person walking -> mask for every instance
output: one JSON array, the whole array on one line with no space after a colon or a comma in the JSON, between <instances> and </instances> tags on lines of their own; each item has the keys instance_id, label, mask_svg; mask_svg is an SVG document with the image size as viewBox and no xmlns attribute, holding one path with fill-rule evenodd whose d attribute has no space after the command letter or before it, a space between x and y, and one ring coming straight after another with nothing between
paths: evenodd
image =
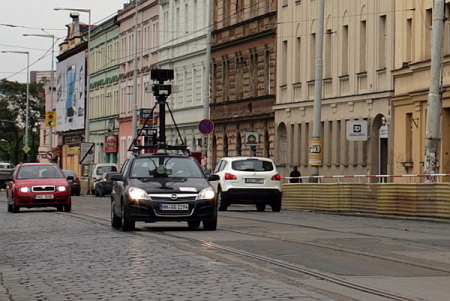
<instances>
[{"instance_id":1,"label":"person walking","mask_svg":"<svg viewBox=\"0 0 450 301\"><path fill-rule=\"evenodd\" d=\"M290 173L291 180L290 178L290 183L302 183L302 180L298 178L294 178L296 177L300 177L301 175L301 173L297 170L297 166L293 166L293 170Z\"/></svg>"}]
</instances>

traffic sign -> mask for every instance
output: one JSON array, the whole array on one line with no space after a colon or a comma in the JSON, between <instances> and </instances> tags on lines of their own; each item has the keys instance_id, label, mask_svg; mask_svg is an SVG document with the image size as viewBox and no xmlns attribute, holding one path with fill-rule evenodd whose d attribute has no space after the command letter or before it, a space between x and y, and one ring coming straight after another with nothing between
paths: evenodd
<instances>
[{"instance_id":1,"label":"traffic sign","mask_svg":"<svg viewBox=\"0 0 450 301\"><path fill-rule=\"evenodd\" d=\"M23 149L24 152L27 153L30 151L30 147L26 146L24 146Z\"/></svg>"},{"instance_id":2,"label":"traffic sign","mask_svg":"<svg viewBox=\"0 0 450 301\"><path fill-rule=\"evenodd\" d=\"M207 119L203 119L205 120L201 120L198 124L198 129L201 133L206 135L212 133L214 129L214 124L211 120Z\"/></svg>"},{"instance_id":3,"label":"traffic sign","mask_svg":"<svg viewBox=\"0 0 450 301\"><path fill-rule=\"evenodd\" d=\"M48 151L46 154L46 158L50 160L53 160L55 157L55 155L53 151Z\"/></svg>"}]
</instances>

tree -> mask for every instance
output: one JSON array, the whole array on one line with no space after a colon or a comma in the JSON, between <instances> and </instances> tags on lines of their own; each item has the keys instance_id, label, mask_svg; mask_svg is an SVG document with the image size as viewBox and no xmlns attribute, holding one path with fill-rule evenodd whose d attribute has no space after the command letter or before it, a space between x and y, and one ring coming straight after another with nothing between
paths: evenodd
<instances>
[{"instance_id":1,"label":"tree","mask_svg":"<svg viewBox=\"0 0 450 301\"><path fill-rule=\"evenodd\" d=\"M12 155L11 160L14 164L24 161L23 142L23 137L25 133L26 115L26 83L13 82L5 79L0 81L0 120L3 120L0 124L0 138L9 141ZM43 85L45 84L41 82L39 83L29 83L29 115L28 142L30 149L28 153L28 161L33 162L37 160L39 141L39 125L38 121L45 113L45 103ZM0 146L0 154L5 152L5 148Z\"/></svg>"}]
</instances>

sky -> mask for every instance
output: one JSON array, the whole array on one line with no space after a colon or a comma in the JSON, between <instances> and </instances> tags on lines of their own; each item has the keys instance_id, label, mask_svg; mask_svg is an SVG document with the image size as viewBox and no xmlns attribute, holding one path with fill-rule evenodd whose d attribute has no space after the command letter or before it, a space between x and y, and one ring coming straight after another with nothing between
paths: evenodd
<instances>
[{"instance_id":1,"label":"sky","mask_svg":"<svg viewBox=\"0 0 450 301\"><path fill-rule=\"evenodd\" d=\"M20 51L29 52L30 71L51 70L52 63L51 56L52 38L28 36L22 34L34 34L55 35L54 53L55 57L59 54L59 45L63 40L67 33L66 25L72 22L70 15L71 11L67 10L54 11L56 7L87 9L91 9L91 24L98 24L117 13L129 0L6 0L0 0L0 51ZM18 53L0 53L0 79L4 79L26 83L27 79L27 55ZM80 22L88 24L89 14L85 12L79 12ZM56 71L56 58L55 59L54 67Z\"/></svg>"}]
</instances>

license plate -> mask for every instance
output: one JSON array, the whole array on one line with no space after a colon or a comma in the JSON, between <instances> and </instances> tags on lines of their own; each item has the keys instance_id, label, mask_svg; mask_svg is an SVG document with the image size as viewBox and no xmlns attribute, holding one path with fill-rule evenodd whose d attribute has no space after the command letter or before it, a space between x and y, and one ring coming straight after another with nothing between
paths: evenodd
<instances>
[{"instance_id":1,"label":"license plate","mask_svg":"<svg viewBox=\"0 0 450 301\"><path fill-rule=\"evenodd\" d=\"M160 210L187 210L189 209L189 205L187 204L160 204L159 206Z\"/></svg>"},{"instance_id":2,"label":"license plate","mask_svg":"<svg viewBox=\"0 0 450 301\"><path fill-rule=\"evenodd\" d=\"M36 195L35 198L38 199L52 199L54 198L53 195Z\"/></svg>"},{"instance_id":3,"label":"license plate","mask_svg":"<svg viewBox=\"0 0 450 301\"><path fill-rule=\"evenodd\" d=\"M264 179L252 178L246 178L245 181L245 183L258 184L264 184Z\"/></svg>"}]
</instances>

